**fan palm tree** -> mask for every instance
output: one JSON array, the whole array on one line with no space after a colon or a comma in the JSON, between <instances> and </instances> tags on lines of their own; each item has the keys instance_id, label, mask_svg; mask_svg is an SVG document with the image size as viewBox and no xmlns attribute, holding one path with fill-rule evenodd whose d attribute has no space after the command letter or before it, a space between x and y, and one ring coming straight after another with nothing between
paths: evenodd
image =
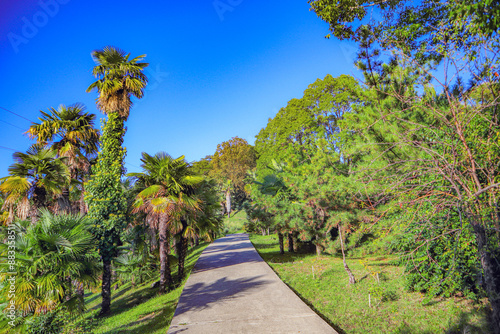
<instances>
[{"instance_id":1,"label":"fan palm tree","mask_svg":"<svg viewBox=\"0 0 500 334\"><path fill-rule=\"evenodd\" d=\"M28 190L30 189L31 185L27 178L12 176L1 179L0 190L4 195L5 199L2 204L2 210L6 210L8 213L5 219L4 225L10 224L16 217L22 220L26 219L28 217L30 210L30 202L28 198Z\"/></svg>"},{"instance_id":2,"label":"fan palm tree","mask_svg":"<svg viewBox=\"0 0 500 334\"><path fill-rule=\"evenodd\" d=\"M70 215L54 215L45 209L41 209L40 219L35 226L26 221L15 221L10 228L14 227L16 231L16 237L15 241L17 273L16 280L16 308L25 314L32 313L37 314L49 312L61 304L76 306L73 310L83 310L84 306L83 298L73 291L70 277L86 284L95 284L99 274L98 257L92 236L88 229L91 222L85 217ZM3 268L2 271L8 271L8 245L1 243L0 248L0 263ZM0 235L6 238L8 234L7 228L0 226ZM8 285L4 285L2 294L8 294ZM2 280L7 279L4 274Z\"/></svg>"},{"instance_id":3,"label":"fan palm tree","mask_svg":"<svg viewBox=\"0 0 500 334\"><path fill-rule=\"evenodd\" d=\"M252 182L259 185L258 189L262 194L271 196L272 198L271 205L275 214L279 212L283 213L290 204L289 200L290 198L290 191L286 185L281 175L284 171L285 163L279 163L273 159L271 164L266 167L273 172L265 176L262 182L258 182L254 174ZM283 232L288 229L287 222L279 219L275 223L275 227L277 231L278 235L280 250L280 255L284 254L284 240ZM291 234L289 233L289 249L293 250L293 246L290 246L293 242Z\"/></svg>"},{"instance_id":4,"label":"fan palm tree","mask_svg":"<svg viewBox=\"0 0 500 334\"><path fill-rule=\"evenodd\" d=\"M144 173L131 173L127 176L134 177L143 189L136 197L134 205L137 211L142 211L158 219L160 243L160 286L159 293L164 293L167 286L172 284L169 261L170 243L171 232L184 234L188 226L183 216L187 209L197 208L198 202L193 196L194 186L201 182L203 178L192 173L183 156L175 159L162 151L153 156L143 152L141 160ZM182 259L182 252L178 254L180 268Z\"/></svg>"},{"instance_id":5,"label":"fan palm tree","mask_svg":"<svg viewBox=\"0 0 500 334\"><path fill-rule=\"evenodd\" d=\"M88 87L87 92L97 90L99 94L96 104L103 113L107 114L116 112L122 119L127 120L132 104L131 97L142 98L148 81L142 70L150 64L141 62L140 61L145 58L145 54L129 60L131 54L127 54L122 50L111 46L107 46L100 50L96 50L92 52L92 56L97 65L93 68L93 75L99 79Z\"/></svg>"},{"instance_id":6,"label":"fan palm tree","mask_svg":"<svg viewBox=\"0 0 500 334\"><path fill-rule=\"evenodd\" d=\"M79 178L83 181L89 170L89 158L95 157L98 149L99 133L94 126L95 115L85 112L85 105L77 103L70 106L61 105L59 109L51 108L47 112L41 111L43 117L39 117L40 123L32 123L27 133L31 139L36 139L37 143L43 145L49 145L57 152L60 157L66 157L66 163L69 169L71 178L75 180ZM58 204L61 211L68 213L72 210L69 198L70 194L70 187L64 187ZM83 195L84 191L82 187L81 192L80 201L83 201ZM84 206L80 205L81 211Z\"/></svg>"},{"instance_id":7,"label":"fan palm tree","mask_svg":"<svg viewBox=\"0 0 500 334\"><path fill-rule=\"evenodd\" d=\"M112 166L123 166L124 151L121 146L123 142L123 136L125 132L124 123L128 118L132 104L131 97L142 98L148 81L142 70L149 64L141 62L145 55L130 59L130 55L119 49L111 46L107 46L100 50L96 50L91 53L96 65L93 69L93 75L98 79L87 88L87 92L97 90L99 95L96 101L97 107L104 113L108 115L108 119L103 129L102 137L106 138L107 143L103 143L96 166L96 170L104 170L113 171L89 181L89 213L96 221L100 221L104 224L97 225L94 235L99 235L100 241L99 247L103 263L101 316L110 313L111 293L111 266L112 258L118 255L119 233L125 223L126 210L120 205L115 205L112 210L107 210L102 207L103 194L102 189L106 188L108 184L113 184L122 175L115 175L121 172ZM121 198L120 190L113 189L113 198Z\"/></svg>"},{"instance_id":8,"label":"fan palm tree","mask_svg":"<svg viewBox=\"0 0 500 334\"><path fill-rule=\"evenodd\" d=\"M211 242L214 238L214 234L222 228L223 214L220 209L219 194L216 181L212 179L206 179L197 186L195 194L199 201L199 206L198 210L190 210L188 214L190 225L187 231L190 236L195 239L195 244L198 245L200 236Z\"/></svg>"},{"instance_id":9,"label":"fan palm tree","mask_svg":"<svg viewBox=\"0 0 500 334\"><path fill-rule=\"evenodd\" d=\"M18 214L22 217L26 217L26 206L29 206L28 197L32 202L30 214L33 225L38 220L38 210L47 206L48 195L55 194L60 194L63 187L70 185L70 175L68 167L64 164L66 157L57 157L57 151L51 150L34 145L25 153L17 152L12 155L17 162L9 167L10 176L2 179L0 190L8 195L6 202L12 208L14 204L18 203Z\"/></svg>"}]
</instances>

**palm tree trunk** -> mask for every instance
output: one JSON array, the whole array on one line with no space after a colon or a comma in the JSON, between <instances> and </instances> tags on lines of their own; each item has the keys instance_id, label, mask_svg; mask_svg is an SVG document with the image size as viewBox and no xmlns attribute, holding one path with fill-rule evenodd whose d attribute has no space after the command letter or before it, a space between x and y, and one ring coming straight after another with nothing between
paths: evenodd
<instances>
[{"instance_id":1,"label":"palm tree trunk","mask_svg":"<svg viewBox=\"0 0 500 334\"><path fill-rule=\"evenodd\" d=\"M72 295L72 281L71 276L67 276L66 278L67 284L67 291L65 292L66 296L65 298L67 302L68 301L71 299Z\"/></svg>"},{"instance_id":2,"label":"palm tree trunk","mask_svg":"<svg viewBox=\"0 0 500 334\"><path fill-rule=\"evenodd\" d=\"M71 203L69 198L70 194L69 188L65 187L63 189L62 187L62 192L57 201L58 202L59 212L62 212L67 214L71 214L72 212Z\"/></svg>"},{"instance_id":3,"label":"palm tree trunk","mask_svg":"<svg viewBox=\"0 0 500 334\"><path fill-rule=\"evenodd\" d=\"M85 196L85 189L83 185L82 186L81 193L79 203L79 210L81 215L83 216L87 214L88 210L87 204L86 204L84 196Z\"/></svg>"},{"instance_id":4,"label":"palm tree trunk","mask_svg":"<svg viewBox=\"0 0 500 334\"><path fill-rule=\"evenodd\" d=\"M183 226L182 230L180 234L180 238L178 246L178 255L179 259L178 268L178 282L180 283L184 279L185 271L185 259L187 251L187 239L184 235L186 230L188 226L187 221L181 218L181 222Z\"/></svg>"},{"instance_id":5,"label":"palm tree trunk","mask_svg":"<svg viewBox=\"0 0 500 334\"><path fill-rule=\"evenodd\" d=\"M293 232L289 232L288 235L288 252L293 253L294 251L294 243Z\"/></svg>"},{"instance_id":6,"label":"palm tree trunk","mask_svg":"<svg viewBox=\"0 0 500 334\"><path fill-rule=\"evenodd\" d=\"M85 291L85 287L83 283L78 281L75 281L76 289L77 294L81 296L82 297L84 297Z\"/></svg>"},{"instance_id":7,"label":"palm tree trunk","mask_svg":"<svg viewBox=\"0 0 500 334\"><path fill-rule=\"evenodd\" d=\"M150 250L153 254L155 252L158 247L157 232L158 232L157 229L150 225L149 229L148 229L150 240Z\"/></svg>"},{"instance_id":8,"label":"palm tree trunk","mask_svg":"<svg viewBox=\"0 0 500 334\"><path fill-rule=\"evenodd\" d=\"M284 253L284 249L283 234L279 232L278 233L279 244L280 250L280 255L283 255Z\"/></svg>"},{"instance_id":9,"label":"palm tree trunk","mask_svg":"<svg viewBox=\"0 0 500 334\"><path fill-rule=\"evenodd\" d=\"M199 237L197 233L195 236L195 246L199 246Z\"/></svg>"},{"instance_id":10,"label":"palm tree trunk","mask_svg":"<svg viewBox=\"0 0 500 334\"><path fill-rule=\"evenodd\" d=\"M161 214L160 218L159 229L159 236L160 250L159 248L160 256L160 279L159 294L165 293L167 287L170 287L172 283L170 268L170 261L169 257L170 249L170 236L168 231L167 220L166 214Z\"/></svg>"},{"instance_id":11,"label":"palm tree trunk","mask_svg":"<svg viewBox=\"0 0 500 334\"><path fill-rule=\"evenodd\" d=\"M38 221L39 213L39 209L43 208L45 207L46 195L46 191L44 188L36 186L34 190L33 195L33 205L31 211L31 221L33 225Z\"/></svg>"},{"instance_id":12,"label":"palm tree trunk","mask_svg":"<svg viewBox=\"0 0 500 334\"><path fill-rule=\"evenodd\" d=\"M110 313L111 293L111 275L112 277L111 268L111 257L103 258L103 263L102 286L102 293L101 291L102 299L101 310L99 315L102 316L108 315Z\"/></svg>"}]
</instances>

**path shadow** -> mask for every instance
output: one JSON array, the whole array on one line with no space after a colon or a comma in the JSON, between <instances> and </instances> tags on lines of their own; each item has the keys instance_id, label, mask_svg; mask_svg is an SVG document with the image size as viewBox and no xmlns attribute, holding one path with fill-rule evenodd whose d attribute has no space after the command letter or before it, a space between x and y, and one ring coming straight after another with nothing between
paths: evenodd
<instances>
[{"instance_id":1,"label":"path shadow","mask_svg":"<svg viewBox=\"0 0 500 334\"><path fill-rule=\"evenodd\" d=\"M231 240L227 237L219 239L207 248L205 250L198 260L193 270L193 274L210 270L236 265L244 263L261 262L262 260L246 235L235 234L231 236Z\"/></svg>"},{"instance_id":2,"label":"path shadow","mask_svg":"<svg viewBox=\"0 0 500 334\"><path fill-rule=\"evenodd\" d=\"M220 303L227 299L233 298L244 292L272 282L263 280L260 275L248 278L230 280L227 277L221 278L215 282L208 284L201 282L185 287L175 313L174 317L178 316L187 311L200 310L210 308L211 304Z\"/></svg>"}]
</instances>

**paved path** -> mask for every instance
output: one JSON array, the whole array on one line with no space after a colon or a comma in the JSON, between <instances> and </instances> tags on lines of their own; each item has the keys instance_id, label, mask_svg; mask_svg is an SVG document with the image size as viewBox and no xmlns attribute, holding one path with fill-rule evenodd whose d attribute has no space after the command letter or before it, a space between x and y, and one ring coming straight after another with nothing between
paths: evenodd
<instances>
[{"instance_id":1,"label":"paved path","mask_svg":"<svg viewBox=\"0 0 500 334\"><path fill-rule=\"evenodd\" d=\"M233 234L217 240L204 250L185 286L168 332L169 334L210 333L322 333L337 333L285 285L257 253L246 234Z\"/></svg>"}]
</instances>

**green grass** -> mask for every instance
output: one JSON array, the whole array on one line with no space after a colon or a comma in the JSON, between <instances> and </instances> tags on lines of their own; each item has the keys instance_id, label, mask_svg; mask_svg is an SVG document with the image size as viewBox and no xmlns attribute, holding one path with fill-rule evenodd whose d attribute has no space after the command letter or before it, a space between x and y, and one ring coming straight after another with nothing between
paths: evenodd
<instances>
[{"instance_id":1,"label":"green grass","mask_svg":"<svg viewBox=\"0 0 500 334\"><path fill-rule=\"evenodd\" d=\"M166 294L158 296L158 288L151 288L151 284L154 280L144 283L133 288L130 283L125 284L117 290L112 292L111 315L104 318L97 318L101 302L100 291L86 297L87 310L85 314L66 329L67 333L86 333L104 334L119 333L123 334L128 333L143 333L153 334L166 333L170 324L183 288L187 277L180 286ZM203 244L190 250L186 259L186 272L188 277L191 270L204 249L209 245ZM176 269L173 272L175 278Z\"/></svg>"},{"instance_id":2,"label":"green grass","mask_svg":"<svg viewBox=\"0 0 500 334\"><path fill-rule=\"evenodd\" d=\"M243 210L239 210L241 211L235 211L229 219L227 216L224 219L224 230L226 234L240 233L244 233L245 232L244 225L247 220L247 216L245 211Z\"/></svg>"},{"instance_id":3,"label":"green grass","mask_svg":"<svg viewBox=\"0 0 500 334\"><path fill-rule=\"evenodd\" d=\"M487 307L484 300L479 305L462 298L433 299L427 300L423 294L415 292L411 293L405 290L403 268L395 265L396 258L392 256L384 256L348 259L347 263L356 277L357 283L349 286L347 275L343 267L342 258L326 255L318 257L312 254L289 254L279 255L279 247L276 235L265 236L251 235L250 239L263 259L272 267L279 277L321 316L341 333L489 333L486 317ZM369 294L371 298L371 308L369 304ZM375 278L378 271L379 281Z\"/></svg>"}]
</instances>

